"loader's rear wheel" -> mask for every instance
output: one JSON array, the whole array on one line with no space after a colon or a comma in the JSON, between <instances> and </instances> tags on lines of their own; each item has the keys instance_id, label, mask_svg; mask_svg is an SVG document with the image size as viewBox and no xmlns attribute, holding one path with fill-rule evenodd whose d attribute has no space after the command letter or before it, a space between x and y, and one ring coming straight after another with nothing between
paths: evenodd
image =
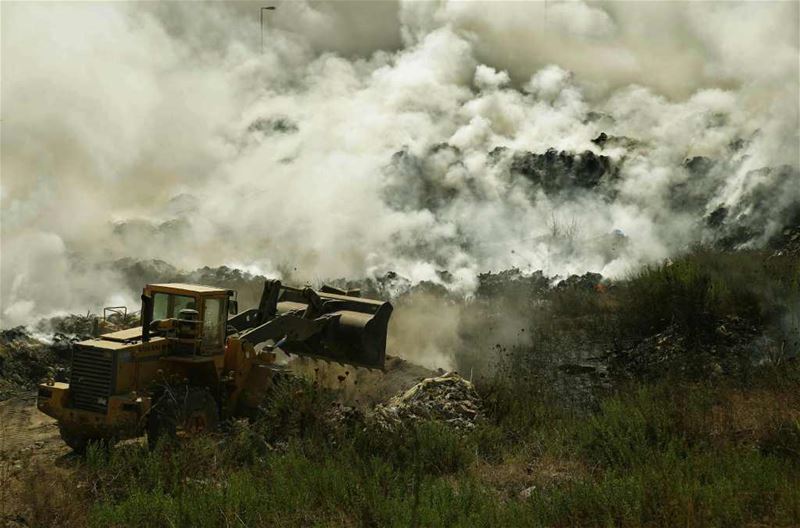
<instances>
[{"instance_id":1,"label":"loader's rear wheel","mask_svg":"<svg viewBox=\"0 0 800 528\"><path fill-rule=\"evenodd\" d=\"M197 435L208 432L212 432L217 429L219 420L218 406L215 400L208 390L197 388L184 388L163 391L148 415L147 430L148 444L152 450L159 441L174 442L180 437Z\"/></svg>"}]
</instances>

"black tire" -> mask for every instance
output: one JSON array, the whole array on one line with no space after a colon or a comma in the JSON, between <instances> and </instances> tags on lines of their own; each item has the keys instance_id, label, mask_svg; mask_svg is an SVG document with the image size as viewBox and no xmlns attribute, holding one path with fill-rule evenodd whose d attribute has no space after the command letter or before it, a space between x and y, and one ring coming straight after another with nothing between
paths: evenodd
<instances>
[{"instance_id":1,"label":"black tire","mask_svg":"<svg viewBox=\"0 0 800 528\"><path fill-rule=\"evenodd\" d=\"M147 427L148 446L152 449L161 441L169 443L173 443L177 441L179 435L191 436L216 431L219 424L219 414L217 402L206 388L174 388L166 389L155 399L155 403L148 414Z\"/></svg>"},{"instance_id":2,"label":"black tire","mask_svg":"<svg viewBox=\"0 0 800 528\"><path fill-rule=\"evenodd\" d=\"M76 453L81 455L85 454L86 448L88 447L88 443L90 439L77 432L69 430L60 425L59 429L60 435L63 441Z\"/></svg>"},{"instance_id":3,"label":"black tire","mask_svg":"<svg viewBox=\"0 0 800 528\"><path fill-rule=\"evenodd\" d=\"M154 399L154 403L149 412L147 418L146 430L148 446L151 450L155 448L159 441L167 443L172 443L177 439L176 430L177 432L178 407L167 392Z\"/></svg>"},{"instance_id":4,"label":"black tire","mask_svg":"<svg viewBox=\"0 0 800 528\"><path fill-rule=\"evenodd\" d=\"M96 443L101 445L105 448L109 448L114 444L114 440L92 436L87 436L79 432L60 426L59 427L60 435L63 441L77 454L84 455L90 443Z\"/></svg>"}]
</instances>

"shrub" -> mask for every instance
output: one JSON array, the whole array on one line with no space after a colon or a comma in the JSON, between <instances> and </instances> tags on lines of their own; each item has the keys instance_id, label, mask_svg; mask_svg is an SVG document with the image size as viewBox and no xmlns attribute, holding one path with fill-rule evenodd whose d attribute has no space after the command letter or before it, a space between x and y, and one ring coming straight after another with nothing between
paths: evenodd
<instances>
[{"instance_id":1,"label":"shrub","mask_svg":"<svg viewBox=\"0 0 800 528\"><path fill-rule=\"evenodd\" d=\"M358 433L353 444L354 451L362 459L369 460L376 457L387 462L397 471L410 471L425 475L440 475L454 473L464 470L474 459L474 451L462 435L445 424L432 422L409 423L397 430L388 430L375 426L368 427Z\"/></svg>"}]
</instances>

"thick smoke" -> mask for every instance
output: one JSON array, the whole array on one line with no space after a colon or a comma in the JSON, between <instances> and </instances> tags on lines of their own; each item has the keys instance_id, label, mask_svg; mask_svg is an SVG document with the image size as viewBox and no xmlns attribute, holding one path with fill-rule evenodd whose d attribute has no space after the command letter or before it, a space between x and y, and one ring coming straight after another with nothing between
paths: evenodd
<instances>
[{"instance_id":1,"label":"thick smoke","mask_svg":"<svg viewBox=\"0 0 800 528\"><path fill-rule=\"evenodd\" d=\"M132 3L2 3L2 257L0 323L7 327L61 311L83 311L106 304L135 303L136 294L126 287L111 263L119 258L161 259L183 268L225 264L302 283L332 277L366 277L394 271L413 282L431 281L463 295L473 291L478 272L516 267L553 274L593 271L616 277L642 263L663 258L697 241L736 247L762 246L787 223L797 221L800 187L798 175L798 3L594 3L548 2L285 3L268 13L263 53L260 49L259 3Z\"/></svg>"}]
</instances>

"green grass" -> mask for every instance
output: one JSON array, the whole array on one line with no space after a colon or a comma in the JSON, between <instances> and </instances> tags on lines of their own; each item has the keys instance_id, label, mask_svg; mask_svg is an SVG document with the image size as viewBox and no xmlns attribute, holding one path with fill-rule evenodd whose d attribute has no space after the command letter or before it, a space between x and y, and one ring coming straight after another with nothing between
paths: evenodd
<instances>
[{"instance_id":1,"label":"green grass","mask_svg":"<svg viewBox=\"0 0 800 528\"><path fill-rule=\"evenodd\" d=\"M179 449L163 446L153 452L138 444L123 444L110 450L91 449L84 461L75 461L75 471L59 473L53 487L75 491L83 512L69 511L73 524L128 527L327 526L407 527L412 526L623 526L674 527L800 526L800 367L788 358L798 345L790 339L798 330L793 314L800 309L798 258L769 258L757 253L714 254L698 250L667 264L645 268L603 291L569 288L539 292L540 297L510 306L479 300L465 308L466 317L480 322L488 312L527 321L529 331L495 363L474 363L492 374L477 377L486 417L473 431L458 432L436 423L422 423L389 433L367 422L332 423L325 418L333 396L310 383L297 381L281 386L255 423L233 423L225 434L186 441ZM709 377L708 370L657 368L655 376L621 380L595 393L589 405L568 400L548 376L551 360L580 346L612 347L670 329L686 341L676 362L722 361L731 347L718 326L753 328L741 335L767 337L783 346L780 359L745 365L746 374L727 372ZM495 337L481 325L476 340L464 339L481 357L483 344L495 351ZM51 512L40 502L38 519L63 521L55 509L71 503L60 495ZM31 472L30 494L41 494L42 473Z\"/></svg>"},{"instance_id":2,"label":"green grass","mask_svg":"<svg viewBox=\"0 0 800 528\"><path fill-rule=\"evenodd\" d=\"M701 249L697 249L672 261L642 268L620 284L618 295L620 321L624 331L634 336L641 336L662 330L673 322L695 343L709 339L714 324L727 318L741 319L760 327L776 322L790 310L795 309L800 290L800 259L792 256L774 256L758 251L722 253Z\"/></svg>"},{"instance_id":3,"label":"green grass","mask_svg":"<svg viewBox=\"0 0 800 528\"><path fill-rule=\"evenodd\" d=\"M738 526L755 525L796 526L800 520L800 461L790 449L775 449L775 445L796 446L796 430L787 430L784 423L765 421L749 438L741 438L710 418L717 409L724 408L739 390L690 383L679 388L666 384L635 387L603 400L598 411L584 416L557 410L541 397L505 399L513 393L485 387L490 414L486 424L464 435L434 423L424 423L393 434L370 428L321 435L307 431L283 439L282 448L258 448L249 427L248 437L194 439L176 450L149 451L142 445L124 445L111 451L91 450L77 477L95 492L88 516L94 526L661 526ZM486 476L492 469L515 464L534 464L530 478L537 486L527 499L505 492L503 484ZM567 460L575 470L559 479L548 480L537 466L538 462ZM786 393L775 394L775 405Z\"/></svg>"}]
</instances>

